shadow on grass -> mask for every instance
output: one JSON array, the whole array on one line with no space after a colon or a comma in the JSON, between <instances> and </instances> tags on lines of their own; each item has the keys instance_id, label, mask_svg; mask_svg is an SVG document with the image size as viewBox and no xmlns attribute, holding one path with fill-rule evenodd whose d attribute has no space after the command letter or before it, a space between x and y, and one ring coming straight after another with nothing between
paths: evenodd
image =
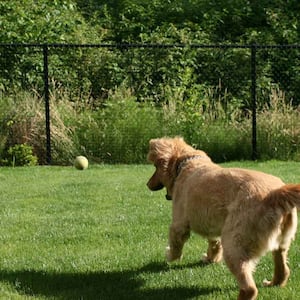
<instances>
[{"instance_id":1,"label":"shadow on grass","mask_svg":"<svg viewBox=\"0 0 300 300\"><path fill-rule=\"evenodd\" d=\"M0 271L0 281L9 283L21 294L28 296L39 296L64 299L99 299L103 300L122 299L173 299L189 299L193 297L208 295L219 289L204 287L186 287L182 286L176 287L164 287L151 289L147 288L143 289L143 280L138 277L143 273L153 273L166 272L170 269L166 264L158 263L151 263L139 269L135 270L87 273L48 273L40 271L29 270L9 272L10 271Z\"/></svg>"}]
</instances>

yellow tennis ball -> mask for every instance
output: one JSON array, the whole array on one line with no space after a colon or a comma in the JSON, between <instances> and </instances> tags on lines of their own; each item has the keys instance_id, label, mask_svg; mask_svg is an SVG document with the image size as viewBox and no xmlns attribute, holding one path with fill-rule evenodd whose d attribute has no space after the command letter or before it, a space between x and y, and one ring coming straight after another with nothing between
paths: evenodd
<instances>
[{"instance_id":1,"label":"yellow tennis ball","mask_svg":"<svg viewBox=\"0 0 300 300\"><path fill-rule=\"evenodd\" d=\"M88 159L84 156L77 156L74 161L74 165L76 169L80 170L84 170L88 168Z\"/></svg>"}]
</instances>

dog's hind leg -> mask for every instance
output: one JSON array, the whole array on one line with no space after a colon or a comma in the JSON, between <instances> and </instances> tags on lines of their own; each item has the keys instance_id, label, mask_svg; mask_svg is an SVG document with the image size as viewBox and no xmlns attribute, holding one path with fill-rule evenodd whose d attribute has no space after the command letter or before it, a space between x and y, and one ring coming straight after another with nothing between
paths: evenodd
<instances>
[{"instance_id":1,"label":"dog's hind leg","mask_svg":"<svg viewBox=\"0 0 300 300\"><path fill-rule=\"evenodd\" d=\"M290 270L287 264L287 259L288 251L293 240L297 229L297 212L295 209L292 213L285 215L282 221L281 230L282 228L281 239L280 237L281 242L278 249L277 249L272 252L273 256L274 264L274 273L272 281L265 280L264 283L265 286L275 286L273 285L281 286L285 286L288 280L290 274Z\"/></svg>"},{"instance_id":2,"label":"dog's hind leg","mask_svg":"<svg viewBox=\"0 0 300 300\"><path fill-rule=\"evenodd\" d=\"M285 286L288 280L290 273L289 267L288 267L286 262L287 258L287 253L288 251L284 249L279 249L272 252L274 261L274 275L272 281L269 281L265 280L264 283L265 286L281 286L281 287Z\"/></svg>"},{"instance_id":3,"label":"dog's hind leg","mask_svg":"<svg viewBox=\"0 0 300 300\"><path fill-rule=\"evenodd\" d=\"M253 276L256 264L258 261L258 257L256 258L251 255L251 250L247 249L247 240L244 240L242 235L238 234L233 235L227 230L225 234L223 231L222 237L223 253L223 257L226 264L231 272L235 277L239 285L239 293L238 300L253 300L257 298L258 292ZM230 226L228 226L228 227L230 230Z\"/></svg>"},{"instance_id":4,"label":"dog's hind leg","mask_svg":"<svg viewBox=\"0 0 300 300\"><path fill-rule=\"evenodd\" d=\"M223 250L222 246L221 241L220 239L209 239L208 242L208 246L207 253L203 256L202 261L206 263L216 263L221 261L223 257Z\"/></svg>"},{"instance_id":5,"label":"dog's hind leg","mask_svg":"<svg viewBox=\"0 0 300 300\"><path fill-rule=\"evenodd\" d=\"M182 251L184 244L188 239L190 235L190 230L189 226L181 224L173 224L170 226L169 235L169 245L167 248L166 257L168 262L170 262L181 258L182 254Z\"/></svg>"},{"instance_id":6,"label":"dog's hind leg","mask_svg":"<svg viewBox=\"0 0 300 300\"><path fill-rule=\"evenodd\" d=\"M234 257L226 254L225 248L224 251L224 259L226 263L230 270L236 278L238 282L240 290L237 300L253 300L257 299L258 291L252 274L255 267L255 261L249 260L244 260L239 257Z\"/></svg>"},{"instance_id":7,"label":"dog's hind leg","mask_svg":"<svg viewBox=\"0 0 300 300\"><path fill-rule=\"evenodd\" d=\"M238 281L240 289L239 293L238 300L254 300L257 298L258 292L252 274L251 266L248 264L252 265L251 264L251 262L244 262L240 264L240 268L238 272L234 273Z\"/></svg>"},{"instance_id":8,"label":"dog's hind leg","mask_svg":"<svg viewBox=\"0 0 300 300\"><path fill-rule=\"evenodd\" d=\"M290 274L289 268L287 264L287 260L288 250L293 239L295 235L297 224L297 215L296 210L290 214L288 214L283 218L282 235L281 242L278 249L272 252L273 256L274 264L274 273L272 281L265 280L264 283L265 286L273 286L277 285L282 287L286 285Z\"/></svg>"}]
</instances>

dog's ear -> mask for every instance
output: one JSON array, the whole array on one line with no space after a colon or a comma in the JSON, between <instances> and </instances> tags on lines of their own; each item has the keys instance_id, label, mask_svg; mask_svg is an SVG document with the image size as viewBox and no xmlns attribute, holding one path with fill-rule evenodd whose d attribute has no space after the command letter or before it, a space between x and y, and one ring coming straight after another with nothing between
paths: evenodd
<instances>
[{"instance_id":1,"label":"dog's ear","mask_svg":"<svg viewBox=\"0 0 300 300\"><path fill-rule=\"evenodd\" d=\"M149 142L149 153L151 153L151 152L156 155L160 155L159 154L162 150L162 149L164 146L163 139L151 139Z\"/></svg>"},{"instance_id":2,"label":"dog's ear","mask_svg":"<svg viewBox=\"0 0 300 300\"><path fill-rule=\"evenodd\" d=\"M165 138L155 139L150 141L150 151L151 151L155 152L157 156L161 159L170 159L168 158L172 155L174 147L174 139L163 137Z\"/></svg>"},{"instance_id":3,"label":"dog's ear","mask_svg":"<svg viewBox=\"0 0 300 300\"><path fill-rule=\"evenodd\" d=\"M149 162L160 162L160 164L165 164L163 163L168 162L173 153L174 144L174 140L170 138L158 138L156 139L151 139L149 142L149 150L147 158Z\"/></svg>"},{"instance_id":4,"label":"dog's ear","mask_svg":"<svg viewBox=\"0 0 300 300\"><path fill-rule=\"evenodd\" d=\"M180 136L176 136L175 135L174 140L177 140L185 143L184 138Z\"/></svg>"},{"instance_id":5,"label":"dog's ear","mask_svg":"<svg viewBox=\"0 0 300 300\"><path fill-rule=\"evenodd\" d=\"M149 144L149 149L151 150L156 143L158 139L150 139Z\"/></svg>"},{"instance_id":6,"label":"dog's ear","mask_svg":"<svg viewBox=\"0 0 300 300\"><path fill-rule=\"evenodd\" d=\"M158 139L151 139L149 142L149 149L147 157L147 160L150 162L154 162L156 160L157 154L156 148L155 144L156 145L158 141Z\"/></svg>"}]
</instances>

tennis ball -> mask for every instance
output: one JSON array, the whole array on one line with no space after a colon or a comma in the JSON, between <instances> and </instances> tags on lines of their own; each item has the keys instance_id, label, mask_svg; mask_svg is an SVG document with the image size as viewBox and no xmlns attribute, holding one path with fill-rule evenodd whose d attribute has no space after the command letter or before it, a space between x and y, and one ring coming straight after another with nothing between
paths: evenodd
<instances>
[{"instance_id":1,"label":"tennis ball","mask_svg":"<svg viewBox=\"0 0 300 300\"><path fill-rule=\"evenodd\" d=\"M76 169L80 170L84 170L88 168L88 159L84 156L77 156L74 161L74 165Z\"/></svg>"}]
</instances>

